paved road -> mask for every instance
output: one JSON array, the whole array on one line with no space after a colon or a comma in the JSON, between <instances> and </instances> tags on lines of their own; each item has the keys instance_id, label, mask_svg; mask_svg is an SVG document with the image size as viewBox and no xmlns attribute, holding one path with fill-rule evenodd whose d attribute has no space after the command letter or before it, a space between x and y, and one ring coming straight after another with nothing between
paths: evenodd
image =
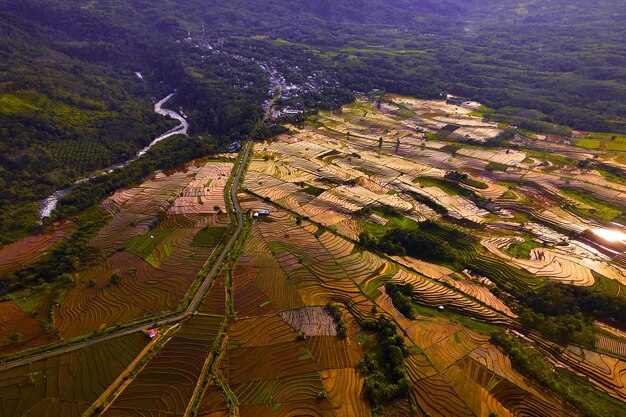
<instances>
[{"instance_id":1,"label":"paved road","mask_svg":"<svg viewBox=\"0 0 626 417\"><path fill-rule=\"evenodd\" d=\"M245 169L246 164L252 147L252 141L247 141L241 150L242 154L240 164L231 184L230 193L237 222L237 227L224 247L222 251L214 263L186 310L177 315L157 322L159 326L176 323L179 322L197 310L207 289L215 276L221 268L225 258L227 257L243 229L243 215L237 195L238 186ZM0 370L5 370L31 362L80 349L95 344L154 327L154 322L125 329L81 342L62 347L52 350L12 361L0 366Z\"/></svg>"}]
</instances>

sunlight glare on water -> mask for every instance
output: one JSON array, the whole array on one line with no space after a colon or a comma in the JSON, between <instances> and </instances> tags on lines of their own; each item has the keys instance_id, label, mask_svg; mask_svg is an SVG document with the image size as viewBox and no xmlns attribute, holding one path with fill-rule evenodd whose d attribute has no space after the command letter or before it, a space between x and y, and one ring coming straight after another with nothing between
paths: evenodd
<instances>
[{"instance_id":1,"label":"sunlight glare on water","mask_svg":"<svg viewBox=\"0 0 626 417\"><path fill-rule=\"evenodd\" d=\"M592 232L601 238L607 241L612 242L626 242L626 233L617 230L611 229L597 228L592 230Z\"/></svg>"}]
</instances>

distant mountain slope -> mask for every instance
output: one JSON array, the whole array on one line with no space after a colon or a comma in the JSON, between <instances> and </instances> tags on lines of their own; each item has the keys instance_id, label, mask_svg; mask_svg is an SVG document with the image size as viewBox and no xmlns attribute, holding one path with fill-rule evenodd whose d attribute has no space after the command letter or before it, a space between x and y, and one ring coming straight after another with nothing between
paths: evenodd
<instances>
[{"instance_id":1,"label":"distant mountain slope","mask_svg":"<svg viewBox=\"0 0 626 417\"><path fill-rule=\"evenodd\" d=\"M41 199L60 185L69 182L83 174L130 156L133 152L148 143L153 136L168 125L151 111L150 95L144 86L131 76L132 72L115 69L116 64L125 61L109 45L77 39L61 29L63 21L58 22L59 28L3 10L0 13L0 206L2 210L0 221L4 225L21 219L26 212L29 218L34 215L34 205L23 206L19 203ZM110 59L111 64L103 63Z\"/></svg>"},{"instance_id":2,"label":"distant mountain slope","mask_svg":"<svg viewBox=\"0 0 626 417\"><path fill-rule=\"evenodd\" d=\"M254 61L238 60L238 54L278 63L292 82L299 82L314 72L328 80L326 89L303 100L309 107L329 107L351 98L348 90L365 91L376 88L402 94L432 97L448 91L477 99L537 129L551 129L555 122L586 130L626 131L626 2L622 0L533 0L351 0L103 0L87 2L80 0L0 0L0 225L6 236L33 223L36 201L82 175L128 157L168 124L152 112L152 99L177 88L179 92L171 104L183 106L190 117L192 133L210 134L217 140L228 141L244 136L263 114L259 104L267 97L268 78ZM208 41L224 40L225 55L205 53L182 40L190 36ZM142 82L133 73L141 70L146 81Z\"/></svg>"}]
</instances>

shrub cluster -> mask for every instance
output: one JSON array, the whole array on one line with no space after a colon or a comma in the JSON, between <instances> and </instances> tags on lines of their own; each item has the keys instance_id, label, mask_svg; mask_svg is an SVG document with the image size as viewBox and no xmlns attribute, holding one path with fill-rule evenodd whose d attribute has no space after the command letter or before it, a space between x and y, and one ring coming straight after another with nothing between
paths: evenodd
<instances>
[{"instance_id":1,"label":"shrub cluster","mask_svg":"<svg viewBox=\"0 0 626 417\"><path fill-rule=\"evenodd\" d=\"M394 398L408 394L411 386L411 382L405 365L404 356L408 354L403 338L396 333L397 328L393 321L380 314L377 319L365 320L360 325L366 330L374 332L378 335L378 345L375 351L367 353L358 367L365 377L365 388L374 412L380 412L385 403Z\"/></svg>"},{"instance_id":2,"label":"shrub cluster","mask_svg":"<svg viewBox=\"0 0 626 417\"><path fill-rule=\"evenodd\" d=\"M413 287L411 283L397 284L389 282L385 284L386 292L390 297L395 307L406 317L410 319L415 319L416 314L411 302L411 298L413 291Z\"/></svg>"},{"instance_id":3,"label":"shrub cluster","mask_svg":"<svg viewBox=\"0 0 626 417\"><path fill-rule=\"evenodd\" d=\"M326 307L328 312L332 315L334 320L336 324L337 333L337 337L341 339L345 338L347 335L347 327L345 322L341 314L341 312L338 306L329 302Z\"/></svg>"},{"instance_id":4,"label":"shrub cluster","mask_svg":"<svg viewBox=\"0 0 626 417\"><path fill-rule=\"evenodd\" d=\"M388 254L401 256L408 255L420 259L434 261L452 261L456 259L456 255L454 250L448 243L437 237L422 230L428 227L428 225L421 224L419 230L412 230L394 229L387 231L385 235L378 240L365 232L360 234L359 239L360 244L366 249L380 251Z\"/></svg>"}]
</instances>

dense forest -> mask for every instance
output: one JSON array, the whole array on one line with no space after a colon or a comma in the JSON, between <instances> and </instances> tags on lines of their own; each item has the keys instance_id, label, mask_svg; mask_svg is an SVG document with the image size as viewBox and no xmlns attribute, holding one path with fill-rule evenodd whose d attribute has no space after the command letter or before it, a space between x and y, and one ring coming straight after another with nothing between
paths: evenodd
<instances>
[{"instance_id":1,"label":"dense forest","mask_svg":"<svg viewBox=\"0 0 626 417\"><path fill-rule=\"evenodd\" d=\"M446 92L477 99L495 110L488 116L542 129L560 124L583 130L626 132L626 27L626 5L624 1L540 0L526 3L510 0L445 0L283 1L277 0L220 2L213 0L172 1L110 0L87 3L76 0L1 0L0 7L0 243L11 241L36 227L37 202L60 187L97 170L128 158L171 124L151 110L153 102L176 89L172 105L183 109L190 120L192 134L209 135L216 144L237 141L258 127L270 84L265 68L272 67L290 84L302 87L299 96L283 99L282 104L309 110L332 108L353 100L354 94L375 89L422 97L439 97Z\"/></svg>"}]
</instances>

